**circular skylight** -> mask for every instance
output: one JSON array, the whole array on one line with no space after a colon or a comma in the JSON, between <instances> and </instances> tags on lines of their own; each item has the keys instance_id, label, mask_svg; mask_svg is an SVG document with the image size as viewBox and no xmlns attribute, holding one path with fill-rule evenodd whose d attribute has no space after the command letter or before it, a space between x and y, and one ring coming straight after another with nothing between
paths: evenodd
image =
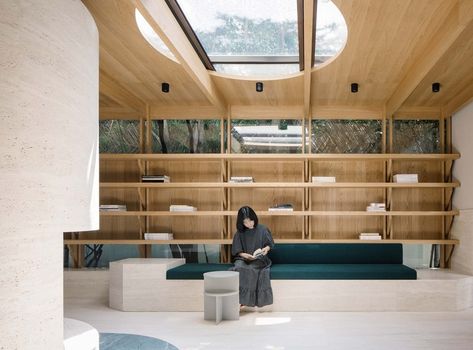
<instances>
[{"instance_id":1,"label":"circular skylight","mask_svg":"<svg viewBox=\"0 0 473 350\"><path fill-rule=\"evenodd\" d=\"M153 48L161 53L173 61L178 62L178 61L172 53L167 46L161 39L142 15L136 8L135 11L135 20L140 31L142 35L146 40Z\"/></svg>"}]
</instances>

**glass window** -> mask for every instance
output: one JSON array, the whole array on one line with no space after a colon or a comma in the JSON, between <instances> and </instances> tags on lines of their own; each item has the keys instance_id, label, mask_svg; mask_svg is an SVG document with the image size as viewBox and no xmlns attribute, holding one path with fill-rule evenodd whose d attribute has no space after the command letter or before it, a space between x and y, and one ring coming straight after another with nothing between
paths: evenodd
<instances>
[{"instance_id":1,"label":"glass window","mask_svg":"<svg viewBox=\"0 0 473 350\"><path fill-rule=\"evenodd\" d=\"M393 131L393 153L440 153L440 126L438 120L394 120Z\"/></svg>"},{"instance_id":2,"label":"glass window","mask_svg":"<svg viewBox=\"0 0 473 350\"><path fill-rule=\"evenodd\" d=\"M345 20L337 6L331 0L318 0L316 32L315 65L319 64L324 62L337 54L342 50L346 42L348 32Z\"/></svg>"},{"instance_id":3,"label":"glass window","mask_svg":"<svg viewBox=\"0 0 473 350\"><path fill-rule=\"evenodd\" d=\"M311 144L313 153L381 153L382 149L382 124L381 120L346 120L318 119L312 121L312 133Z\"/></svg>"},{"instance_id":4,"label":"glass window","mask_svg":"<svg viewBox=\"0 0 473 350\"><path fill-rule=\"evenodd\" d=\"M293 63L298 64L299 60L298 25L297 0L178 0L180 7L212 62L218 62L212 57L216 56L235 57L235 61L239 62L241 58L251 61L251 56L256 60L266 55L270 61L272 57L291 56ZM278 70L278 74L289 74L294 72L294 67L282 64ZM254 70L248 69L237 70L233 67L232 73L240 75L252 75ZM219 71L227 73L230 68L225 68L226 64L218 64L215 68Z\"/></svg>"},{"instance_id":5,"label":"glass window","mask_svg":"<svg viewBox=\"0 0 473 350\"><path fill-rule=\"evenodd\" d=\"M153 153L221 153L220 126L220 120L213 119L211 120L152 120L152 149Z\"/></svg>"},{"instance_id":6,"label":"glass window","mask_svg":"<svg viewBox=\"0 0 473 350\"><path fill-rule=\"evenodd\" d=\"M282 75L293 74L299 72L299 63L295 64L215 64L214 66L216 70L222 73L233 75L250 76L259 76L264 77L268 76L272 77Z\"/></svg>"},{"instance_id":7,"label":"glass window","mask_svg":"<svg viewBox=\"0 0 473 350\"><path fill-rule=\"evenodd\" d=\"M139 144L139 121L135 120L101 120L99 123L99 149L100 153L140 153Z\"/></svg>"},{"instance_id":8,"label":"glass window","mask_svg":"<svg viewBox=\"0 0 473 350\"><path fill-rule=\"evenodd\" d=\"M142 35L146 40L154 49L163 54L172 60L176 62L178 61L167 46L157 34L151 26L137 9L135 11L135 20L140 31Z\"/></svg>"},{"instance_id":9,"label":"glass window","mask_svg":"<svg viewBox=\"0 0 473 350\"><path fill-rule=\"evenodd\" d=\"M232 153L302 153L302 125L301 120L232 120L231 141Z\"/></svg>"}]
</instances>

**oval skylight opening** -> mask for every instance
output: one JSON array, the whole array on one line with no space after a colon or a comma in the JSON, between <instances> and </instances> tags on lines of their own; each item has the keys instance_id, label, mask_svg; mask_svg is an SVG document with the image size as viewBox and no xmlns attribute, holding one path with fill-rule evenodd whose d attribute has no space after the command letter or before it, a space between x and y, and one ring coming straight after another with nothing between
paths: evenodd
<instances>
[{"instance_id":1,"label":"oval skylight opening","mask_svg":"<svg viewBox=\"0 0 473 350\"><path fill-rule=\"evenodd\" d=\"M300 59L299 44L303 35L299 31L299 21L303 20L297 0L177 0L179 9L188 21L216 71L228 74L243 76L278 76L292 74L300 71L303 66ZM345 45L347 34L346 24L342 14L330 0L319 0L317 14L315 64L321 63L339 53Z\"/></svg>"},{"instance_id":2,"label":"oval skylight opening","mask_svg":"<svg viewBox=\"0 0 473 350\"><path fill-rule=\"evenodd\" d=\"M135 9L135 20L137 24L139 30L142 35L149 44L156 50L170 59L178 63L179 63L177 59L158 35L151 26L137 9Z\"/></svg>"},{"instance_id":3,"label":"oval skylight opening","mask_svg":"<svg viewBox=\"0 0 473 350\"><path fill-rule=\"evenodd\" d=\"M315 61L315 65L321 64L339 53L343 49L347 39L347 26L344 17L336 5L330 0L318 0L316 34Z\"/></svg>"}]
</instances>

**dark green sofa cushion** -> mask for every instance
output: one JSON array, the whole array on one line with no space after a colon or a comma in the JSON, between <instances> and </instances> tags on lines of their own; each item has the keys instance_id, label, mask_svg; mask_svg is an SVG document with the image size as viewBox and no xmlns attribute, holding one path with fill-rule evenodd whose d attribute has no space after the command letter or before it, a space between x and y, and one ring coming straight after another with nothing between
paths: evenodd
<instances>
[{"instance_id":1,"label":"dark green sofa cushion","mask_svg":"<svg viewBox=\"0 0 473 350\"><path fill-rule=\"evenodd\" d=\"M330 280L361 280L359 279L370 280L417 279L417 271L402 264L276 264L271 267L271 280L313 280L317 279Z\"/></svg>"},{"instance_id":2,"label":"dark green sofa cushion","mask_svg":"<svg viewBox=\"0 0 473 350\"><path fill-rule=\"evenodd\" d=\"M233 266L233 264L208 264L188 263L169 270L167 272L167 279L185 279L190 280L203 279L203 273L207 272L218 271L222 271L227 270Z\"/></svg>"},{"instance_id":3,"label":"dark green sofa cushion","mask_svg":"<svg viewBox=\"0 0 473 350\"><path fill-rule=\"evenodd\" d=\"M269 252L269 256L274 264L402 264L403 260L403 253L402 244L393 244L365 243L348 244L336 243L332 244L328 243L322 244L276 244L274 248Z\"/></svg>"}]
</instances>

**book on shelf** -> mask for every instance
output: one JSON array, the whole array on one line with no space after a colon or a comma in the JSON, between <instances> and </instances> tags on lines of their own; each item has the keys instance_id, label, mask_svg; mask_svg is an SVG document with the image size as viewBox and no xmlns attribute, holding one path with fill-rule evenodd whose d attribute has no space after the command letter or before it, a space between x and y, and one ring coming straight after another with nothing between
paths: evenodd
<instances>
[{"instance_id":1,"label":"book on shelf","mask_svg":"<svg viewBox=\"0 0 473 350\"><path fill-rule=\"evenodd\" d=\"M144 182L152 182L169 183L170 181L170 177L166 175L142 175L141 179L143 183Z\"/></svg>"},{"instance_id":2,"label":"book on shelf","mask_svg":"<svg viewBox=\"0 0 473 350\"><path fill-rule=\"evenodd\" d=\"M127 211L127 209L126 205L110 204L104 204L99 206L100 211Z\"/></svg>"},{"instance_id":3,"label":"book on shelf","mask_svg":"<svg viewBox=\"0 0 473 350\"><path fill-rule=\"evenodd\" d=\"M371 212L386 212L386 207L385 203L380 203L372 202L374 203L370 203L369 206L366 207L366 211Z\"/></svg>"},{"instance_id":4,"label":"book on shelf","mask_svg":"<svg viewBox=\"0 0 473 350\"><path fill-rule=\"evenodd\" d=\"M268 211L293 211L294 209L292 204L287 203L285 204L278 204L269 208L268 207Z\"/></svg>"},{"instance_id":5,"label":"book on shelf","mask_svg":"<svg viewBox=\"0 0 473 350\"><path fill-rule=\"evenodd\" d=\"M393 182L396 183L418 183L418 174L397 174L393 176Z\"/></svg>"},{"instance_id":6,"label":"book on shelf","mask_svg":"<svg viewBox=\"0 0 473 350\"><path fill-rule=\"evenodd\" d=\"M380 234L378 233L360 233L359 238L361 240L381 240L382 238Z\"/></svg>"},{"instance_id":7,"label":"book on shelf","mask_svg":"<svg viewBox=\"0 0 473 350\"><path fill-rule=\"evenodd\" d=\"M173 234L171 233L158 233L146 232L148 233L144 233L144 239L147 240L173 240Z\"/></svg>"},{"instance_id":8,"label":"book on shelf","mask_svg":"<svg viewBox=\"0 0 473 350\"><path fill-rule=\"evenodd\" d=\"M184 205L170 205L169 210L172 211L197 211L197 208L193 207L194 206Z\"/></svg>"},{"instance_id":9,"label":"book on shelf","mask_svg":"<svg viewBox=\"0 0 473 350\"><path fill-rule=\"evenodd\" d=\"M249 176L231 176L229 182L232 183L252 183L254 182L254 178Z\"/></svg>"},{"instance_id":10,"label":"book on shelf","mask_svg":"<svg viewBox=\"0 0 473 350\"><path fill-rule=\"evenodd\" d=\"M312 182L315 183L335 183L336 181L336 177L332 176L312 176Z\"/></svg>"}]
</instances>

